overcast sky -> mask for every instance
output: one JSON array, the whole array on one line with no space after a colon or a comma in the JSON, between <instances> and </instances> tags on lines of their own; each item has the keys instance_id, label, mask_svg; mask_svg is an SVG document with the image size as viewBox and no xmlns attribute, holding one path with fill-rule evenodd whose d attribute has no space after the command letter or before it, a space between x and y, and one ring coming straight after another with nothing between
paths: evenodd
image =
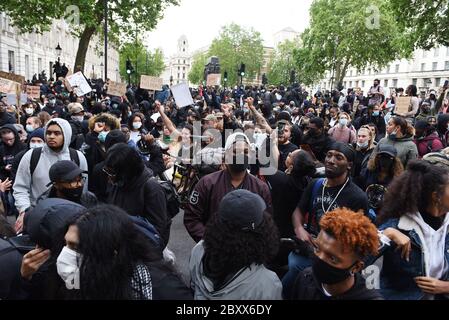
<instances>
[{"instance_id":1,"label":"overcast sky","mask_svg":"<svg viewBox=\"0 0 449 320\"><path fill-rule=\"evenodd\" d=\"M260 32L264 41L264 45L273 46L273 34L289 26L296 31L301 32L309 25L309 10L312 0L210 0L180 0L180 6L170 7L164 12L164 18L160 20L155 30L149 33L146 42L150 49L161 48L167 57L177 52L177 41L181 35L185 34L189 42L190 52L206 46L218 35L221 27L233 22L245 27L251 27Z\"/></svg>"}]
</instances>

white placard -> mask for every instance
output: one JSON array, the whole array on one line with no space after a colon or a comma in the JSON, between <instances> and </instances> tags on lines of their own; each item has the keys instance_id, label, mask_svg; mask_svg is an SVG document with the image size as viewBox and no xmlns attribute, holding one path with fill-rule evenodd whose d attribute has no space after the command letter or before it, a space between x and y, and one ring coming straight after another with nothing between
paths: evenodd
<instances>
[{"instance_id":1,"label":"white placard","mask_svg":"<svg viewBox=\"0 0 449 320\"><path fill-rule=\"evenodd\" d=\"M69 76L66 78L72 88L77 96L82 96L92 91L92 89L83 75L81 71L79 71L74 74Z\"/></svg>"},{"instance_id":2,"label":"white placard","mask_svg":"<svg viewBox=\"0 0 449 320\"><path fill-rule=\"evenodd\" d=\"M157 122L157 119L161 117L158 111L157 113L154 113L153 116L152 114L150 118L155 122Z\"/></svg>"},{"instance_id":3,"label":"white placard","mask_svg":"<svg viewBox=\"0 0 449 320\"><path fill-rule=\"evenodd\" d=\"M8 93L7 95L7 99L6 101L8 105L17 105L17 95L12 93ZM26 93L21 93L20 98L20 102L22 105L27 103L27 99L28 97Z\"/></svg>"},{"instance_id":4,"label":"white placard","mask_svg":"<svg viewBox=\"0 0 449 320\"><path fill-rule=\"evenodd\" d=\"M171 87L171 90L176 103L179 108L182 108L194 104L188 85L185 83L181 83Z\"/></svg>"}]
</instances>

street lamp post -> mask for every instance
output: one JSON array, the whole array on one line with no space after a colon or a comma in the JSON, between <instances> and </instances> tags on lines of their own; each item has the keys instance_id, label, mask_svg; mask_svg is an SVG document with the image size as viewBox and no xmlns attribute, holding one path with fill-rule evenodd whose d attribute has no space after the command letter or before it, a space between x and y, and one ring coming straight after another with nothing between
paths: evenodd
<instances>
[{"instance_id":1,"label":"street lamp post","mask_svg":"<svg viewBox=\"0 0 449 320\"><path fill-rule=\"evenodd\" d=\"M56 48L55 48L58 58L58 64L60 61L60 56L62 52L62 48L60 46L59 41L58 44Z\"/></svg>"},{"instance_id":2,"label":"street lamp post","mask_svg":"<svg viewBox=\"0 0 449 320\"><path fill-rule=\"evenodd\" d=\"M101 69L101 79L105 80L103 77L103 69L104 65L102 61L100 65Z\"/></svg>"},{"instance_id":3,"label":"street lamp post","mask_svg":"<svg viewBox=\"0 0 449 320\"><path fill-rule=\"evenodd\" d=\"M108 0L104 0L104 71L105 81L107 78L107 59L108 51L107 53L108 37Z\"/></svg>"}]
</instances>

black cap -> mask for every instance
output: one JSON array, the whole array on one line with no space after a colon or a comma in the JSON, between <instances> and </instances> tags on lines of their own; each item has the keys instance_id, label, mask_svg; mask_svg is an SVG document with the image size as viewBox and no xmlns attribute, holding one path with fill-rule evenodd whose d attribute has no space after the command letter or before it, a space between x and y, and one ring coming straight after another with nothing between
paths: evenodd
<instances>
[{"instance_id":1,"label":"black cap","mask_svg":"<svg viewBox=\"0 0 449 320\"><path fill-rule=\"evenodd\" d=\"M347 144L340 142L334 142L331 146L329 150L334 150L339 152L343 154L346 158L348 162L352 162L354 161L355 153L353 148L348 144Z\"/></svg>"},{"instance_id":2,"label":"black cap","mask_svg":"<svg viewBox=\"0 0 449 320\"><path fill-rule=\"evenodd\" d=\"M224 197L220 203L218 211L218 217L221 222L228 222L246 231L253 231L263 222L263 215L266 208L265 202L259 195L243 189L239 189L229 193Z\"/></svg>"},{"instance_id":3,"label":"black cap","mask_svg":"<svg viewBox=\"0 0 449 320\"><path fill-rule=\"evenodd\" d=\"M114 130L111 130L107 135L104 144L106 150L107 150L115 144L120 143L127 143L126 135L120 130L118 129Z\"/></svg>"},{"instance_id":4,"label":"black cap","mask_svg":"<svg viewBox=\"0 0 449 320\"><path fill-rule=\"evenodd\" d=\"M52 183L57 182L70 182L72 181L81 174L84 173L75 162L67 160L63 160L59 161L52 165L49 171L49 176L51 183L46 186L48 186Z\"/></svg>"},{"instance_id":5,"label":"black cap","mask_svg":"<svg viewBox=\"0 0 449 320\"><path fill-rule=\"evenodd\" d=\"M379 146L378 144L378 149L377 154L386 154L392 156L390 157L395 157L397 156L397 152L396 148L390 145L386 144L380 144Z\"/></svg>"}]
</instances>

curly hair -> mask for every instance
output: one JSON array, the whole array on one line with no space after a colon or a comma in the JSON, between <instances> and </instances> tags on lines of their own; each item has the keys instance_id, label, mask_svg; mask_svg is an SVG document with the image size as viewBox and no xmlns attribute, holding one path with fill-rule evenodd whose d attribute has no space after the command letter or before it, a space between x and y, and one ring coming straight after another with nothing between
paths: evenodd
<instances>
[{"instance_id":1,"label":"curly hair","mask_svg":"<svg viewBox=\"0 0 449 320\"><path fill-rule=\"evenodd\" d=\"M409 162L407 169L402 175L394 179L392 183L388 186L388 191L385 196L382 210L377 222L379 224L383 223L392 218L399 218L408 213L424 212L432 202L432 195L435 191L439 196L443 193L448 180L448 172L445 168L433 165L423 160L414 160Z\"/></svg>"},{"instance_id":2,"label":"curly hair","mask_svg":"<svg viewBox=\"0 0 449 320\"><path fill-rule=\"evenodd\" d=\"M230 271L237 271L254 263L259 265L267 263L275 257L279 248L279 234L276 226L270 214L265 212L262 224L257 228L256 232L250 232L241 230L233 224L228 222L222 222L215 216L209 223L206 228L204 236L204 246L205 254L209 259L209 266L214 274L228 275Z\"/></svg>"},{"instance_id":3,"label":"curly hair","mask_svg":"<svg viewBox=\"0 0 449 320\"><path fill-rule=\"evenodd\" d=\"M69 225L77 225L78 231L79 243L77 251L82 255L80 270L80 299L132 299L130 284L134 269L139 263L148 265L152 262L161 261L160 249L155 247L134 224L125 211L117 207L109 205L103 205L86 210L83 215Z\"/></svg>"},{"instance_id":4,"label":"curly hair","mask_svg":"<svg viewBox=\"0 0 449 320\"><path fill-rule=\"evenodd\" d=\"M326 214L321 220L320 225L321 229L334 238L340 243L345 251L351 251L356 253L359 257L363 258L370 255L376 255L379 247L379 240L377 228L369 219L360 212L355 212L345 208L340 208Z\"/></svg>"},{"instance_id":5,"label":"curly hair","mask_svg":"<svg viewBox=\"0 0 449 320\"><path fill-rule=\"evenodd\" d=\"M395 157L393 161L394 161L393 166L391 166L388 175L392 177L397 177L401 175L404 171L404 167L403 167L402 163L398 157ZM380 168L379 163L379 155L374 156L376 157L370 159L368 162L367 167L369 171L374 172L379 172L378 169Z\"/></svg>"},{"instance_id":6,"label":"curly hair","mask_svg":"<svg viewBox=\"0 0 449 320\"><path fill-rule=\"evenodd\" d=\"M118 119L116 117L109 113L102 113L96 115L92 117L88 120L88 126L90 131L93 132L95 127L95 123L100 122L102 122L109 126L110 130L120 129L120 123Z\"/></svg>"}]
</instances>

